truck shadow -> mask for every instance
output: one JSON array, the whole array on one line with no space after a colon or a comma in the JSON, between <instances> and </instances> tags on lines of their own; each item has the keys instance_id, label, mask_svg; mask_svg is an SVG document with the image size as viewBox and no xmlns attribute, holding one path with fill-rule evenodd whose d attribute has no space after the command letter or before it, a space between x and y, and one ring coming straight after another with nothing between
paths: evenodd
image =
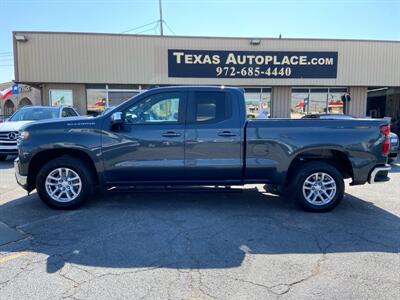
<instances>
[{"instance_id":1,"label":"truck shadow","mask_svg":"<svg viewBox=\"0 0 400 300\"><path fill-rule=\"evenodd\" d=\"M366 252L378 252L397 253L400 248L400 221L399 217L378 207L371 203L347 194L342 204L333 212L322 214L307 213L299 210L292 201L253 190L247 190L242 193L183 193L151 194L147 193L123 194L107 194L97 197L85 205L82 209L74 211L57 211L49 209L42 204L36 194L11 201L0 207L0 220L24 232L30 236L29 252L48 254L47 263L47 271L51 273L58 271L66 263L88 266L114 268L146 268L159 267L185 269L192 268L231 268L240 266L247 255L268 254L266 255Z\"/></svg>"},{"instance_id":2,"label":"truck shadow","mask_svg":"<svg viewBox=\"0 0 400 300\"><path fill-rule=\"evenodd\" d=\"M13 161L14 157L8 156L7 160L5 161L0 162L0 170L5 170L13 168Z\"/></svg>"}]
</instances>

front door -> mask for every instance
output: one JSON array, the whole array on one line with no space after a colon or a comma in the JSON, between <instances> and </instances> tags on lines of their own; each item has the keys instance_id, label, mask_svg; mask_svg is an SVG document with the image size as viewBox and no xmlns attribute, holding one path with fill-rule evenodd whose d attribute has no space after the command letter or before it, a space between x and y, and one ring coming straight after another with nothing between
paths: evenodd
<instances>
[{"instance_id":1,"label":"front door","mask_svg":"<svg viewBox=\"0 0 400 300\"><path fill-rule=\"evenodd\" d=\"M239 113L238 109L231 109L239 107L238 103L234 103L237 99L225 92L221 91L196 91L191 93L187 108L188 116L186 127L185 152L186 176L188 180L201 181L205 182L240 181L242 177L242 170L243 166L242 155L242 128L239 128Z\"/></svg>"},{"instance_id":2,"label":"front door","mask_svg":"<svg viewBox=\"0 0 400 300\"><path fill-rule=\"evenodd\" d=\"M184 180L184 133L185 129L184 114L186 107L186 93L180 92L167 92L149 96L136 102L122 112L123 123L114 130L103 136L103 153L106 178L108 183L150 182Z\"/></svg>"}]
</instances>

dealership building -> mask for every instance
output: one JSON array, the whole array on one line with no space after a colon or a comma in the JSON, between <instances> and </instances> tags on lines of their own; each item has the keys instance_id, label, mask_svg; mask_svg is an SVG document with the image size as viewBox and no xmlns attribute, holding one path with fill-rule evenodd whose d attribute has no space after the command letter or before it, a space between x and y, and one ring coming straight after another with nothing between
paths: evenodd
<instances>
[{"instance_id":1,"label":"dealership building","mask_svg":"<svg viewBox=\"0 0 400 300\"><path fill-rule=\"evenodd\" d=\"M357 116L383 117L388 115L397 121L400 117L400 41L311 39L199 37L179 36L155 36L143 35L21 31L13 33L15 72L15 81L40 89L42 105L72 105L84 114L97 114L109 106L114 106L136 94L156 86L181 85L208 85L237 86L244 87L249 118L254 117L262 112L272 117L297 118L309 113L347 113Z\"/></svg>"}]
</instances>

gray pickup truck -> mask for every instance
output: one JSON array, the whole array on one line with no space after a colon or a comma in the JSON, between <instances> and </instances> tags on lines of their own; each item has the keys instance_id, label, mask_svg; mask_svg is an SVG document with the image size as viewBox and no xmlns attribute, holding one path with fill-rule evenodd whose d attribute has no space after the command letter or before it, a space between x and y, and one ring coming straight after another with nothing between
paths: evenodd
<instances>
[{"instance_id":1,"label":"gray pickup truck","mask_svg":"<svg viewBox=\"0 0 400 300\"><path fill-rule=\"evenodd\" d=\"M318 212L329 211L339 204L344 194L344 178L352 178L351 185L389 181L387 158L390 147L388 121L381 119L356 119L352 120L308 119L291 120L287 119L247 120L245 106L244 91L238 88L224 87L189 87L185 86L151 89L132 98L115 108L96 118L69 118L65 120L39 122L27 125L20 134L19 145L19 155L15 162L16 177L19 184L29 192L36 188L41 199L51 207L62 209L76 208L94 192L149 186L189 186L220 185L227 186L259 183L275 186L295 198L304 209Z\"/></svg>"}]
</instances>

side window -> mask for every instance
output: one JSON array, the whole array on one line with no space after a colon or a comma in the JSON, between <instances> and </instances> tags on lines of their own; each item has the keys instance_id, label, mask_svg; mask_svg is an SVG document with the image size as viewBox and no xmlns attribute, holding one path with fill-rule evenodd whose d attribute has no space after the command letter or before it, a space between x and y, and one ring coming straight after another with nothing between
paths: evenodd
<instances>
[{"instance_id":1,"label":"side window","mask_svg":"<svg viewBox=\"0 0 400 300\"><path fill-rule=\"evenodd\" d=\"M229 101L228 101L226 93L222 92L194 92L194 122L199 123L214 123L222 121L231 117L231 106Z\"/></svg>"},{"instance_id":2,"label":"side window","mask_svg":"<svg viewBox=\"0 0 400 300\"><path fill-rule=\"evenodd\" d=\"M70 117L77 116L76 112L73 109L69 108L64 108L62 112L62 117Z\"/></svg>"},{"instance_id":3,"label":"side window","mask_svg":"<svg viewBox=\"0 0 400 300\"><path fill-rule=\"evenodd\" d=\"M163 123L179 123L179 117L180 107L182 103L182 93L163 93L161 94L154 95L140 101L129 108L124 112L124 123L129 124L140 124Z\"/></svg>"}]
</instances>

